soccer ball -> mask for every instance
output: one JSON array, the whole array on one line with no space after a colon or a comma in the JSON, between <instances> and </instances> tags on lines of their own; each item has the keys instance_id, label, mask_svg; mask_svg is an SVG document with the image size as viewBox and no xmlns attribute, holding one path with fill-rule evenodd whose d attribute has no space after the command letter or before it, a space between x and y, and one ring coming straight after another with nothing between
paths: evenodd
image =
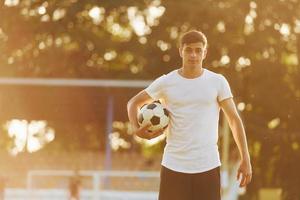
<instances>
[{"instance_id":1,"label":"soccer ball","mask_svg":"<svg viewBox=\"0 0 300 200\"><path fill-rule=\"evenodd\" d=\"M138 113L138 121L139 125L143 127L144 126L148 124L152 124L151 125L148 129L150 131L154 131L165 128L168 126L169 120L169 113L166 108L165 109L159 101L155 101L149 104L146 104L142 106Z\"/></svg>"}]
</instances>

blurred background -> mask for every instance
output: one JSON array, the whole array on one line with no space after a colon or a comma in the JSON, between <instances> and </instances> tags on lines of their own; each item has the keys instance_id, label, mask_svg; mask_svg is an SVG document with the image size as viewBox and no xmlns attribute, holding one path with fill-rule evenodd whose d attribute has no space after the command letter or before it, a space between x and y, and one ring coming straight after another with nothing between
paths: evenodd
<instances>
[{"instance_id":1,"label":"blurred background","mask_svg":"<svg viewBox=\"0 0 300 200\"><path fill-rule=\"evenodd\" d=\"M177 43L180 34L188 30L195 29L203 31L208 39L208 54L204 64L205 68L224 75L229 81L246 130L253 168L253 181L246 189L239 189L234 181L238 156L236 147L222 116L220 122L220 152L222 156L222 199L235 200L300 200L300 194L300 75L299 71L300 45L300 0L251 1L245 0L115 0L1 0L0 7L0 193L0 199L69 199L79 191L80 199L122 199L155 200L157 194L161 156L165 143L164 136L148 141L142 140L132 135L127 116L126 104L129 99L157 77L181 66Z\"/></svg>"}]
</instances>

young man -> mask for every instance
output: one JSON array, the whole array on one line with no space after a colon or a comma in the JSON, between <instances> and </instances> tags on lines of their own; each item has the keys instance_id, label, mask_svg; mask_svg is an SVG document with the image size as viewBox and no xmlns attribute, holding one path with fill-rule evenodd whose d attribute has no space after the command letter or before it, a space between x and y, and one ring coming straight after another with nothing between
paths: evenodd
<instances>
[{"instance_id":1,"label":"young man","mask_svg":"<svg viewBox=\"0 0 300 200\"><path fill-rule=\"evenodd\" d=\"M135 129L135 134L142 138L151 139L160 135L164 131L148 132L147 127L139 127L137 121L137 112L140 106L148 102L159 99L163 99L170 114L170 121L167 134L167 143L165 147L162 161L161 178L159 196L159 200L220 200L220 161L217 143L218 139L218 130L219 112L221 108L224 111L240 153L241 159L240 166L237 173L237 177L240 181L240 187L246 186L251 180L252 172L245 133L242 122L239 116L234 103L229 85L225 78L221 75L203 68L202 64L207 52L207 40L204 34L201 32L193 30L186 33L181 37L180 44L179 53L182 59L182 67L158 78L144 90L139 93L129 101L127 106L129 119Z\"/></svg>"}]
</instances>

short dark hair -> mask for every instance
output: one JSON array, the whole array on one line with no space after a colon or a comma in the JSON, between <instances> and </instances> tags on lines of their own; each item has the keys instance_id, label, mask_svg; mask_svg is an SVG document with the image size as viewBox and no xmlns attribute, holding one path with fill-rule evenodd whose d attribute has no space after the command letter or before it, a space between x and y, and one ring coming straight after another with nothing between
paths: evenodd
<instances>
[{"instance_id":1,"label":"short dark hair","mask_svg":"<svg viewBox=\"0 0 300 200\"><path fill-rule=\"evenodd\" d=\"M186 32L180 37L179 44L181 48L184 44L196 43L199 42L203 43L205 49L207 46L207 39L204 33L200 31L195 30L191 30L191 31Z\"/></svg>"}]
</instances>

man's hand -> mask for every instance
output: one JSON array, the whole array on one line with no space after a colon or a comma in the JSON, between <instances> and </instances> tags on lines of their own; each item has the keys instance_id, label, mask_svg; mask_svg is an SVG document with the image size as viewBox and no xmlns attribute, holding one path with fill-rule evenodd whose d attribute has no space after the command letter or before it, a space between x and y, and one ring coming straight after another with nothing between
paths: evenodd
<instances>
[{"instance_id":1,"label":"man's hand","mask_svg":"<svg viewBox=\"0 0 300 200\"><path fill-rule=\"evenodd\" d=\"M251 182L252 176L252 169L250 161L250 159L242 159L241 164L240 162L240 166L237 173L237 180L240 180L240 185L238 186L243 187L244 187ZM240 179L241 176L241 181Z\"/></svg>"},{"instance_id":2,"label":"man's hand","mask_svg":"<svg viewBox=\"0 0 300 200\"><path fill-rule=\"evenodd\" d=\"M151 139L157 137L162 134L165 129L160 129L156 131L149 131L148 128L152 125L150 124L147 125L143 127L138 128L135 132L134 134L135 134L141 138L150 140Z\"/></svg>"}]
</instances>

